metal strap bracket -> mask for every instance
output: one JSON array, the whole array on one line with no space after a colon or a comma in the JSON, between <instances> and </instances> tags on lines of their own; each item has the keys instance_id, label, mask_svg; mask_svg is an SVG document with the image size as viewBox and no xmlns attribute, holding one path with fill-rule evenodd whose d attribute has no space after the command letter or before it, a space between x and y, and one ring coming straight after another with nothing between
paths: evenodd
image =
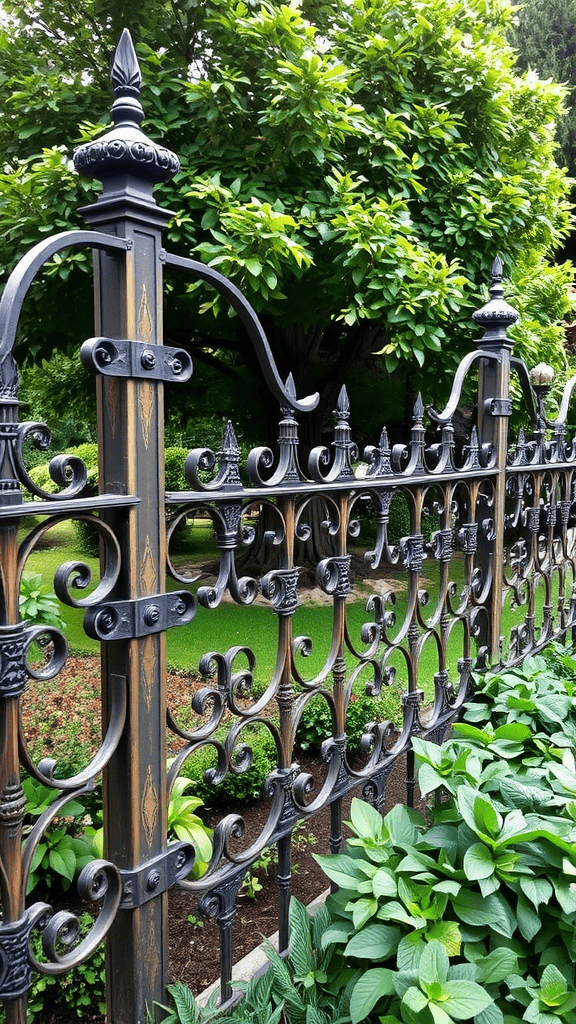
<instances>
[{"instance_id":1,"label":"metal strap bracket","mask_svg":"<svg viewBox=\"0 0 576 1024\"><path fill-rule=\"evenodd\" d=\"M163 381L174 381L185 382L191 377L193 368L192 359L185 350L133 340L94 337L83 343L80 353L83 365L92 373L110 376Z\"/></svg>"},{"instance_id":2,"label":"metal strap bracket","mask_svg":"<svg viewBox=\"0 0 576 1024\"><path fill-rule=\"evenodd\" d=\"M183 842L171 843L166 851L133 870L120 870L123 887L120 909L134 909L165 892L176 882L188 875L192 867L194 859L194 849L191 844Z\"/></svg>"},{"instance_id":3,"label":"metal strap bracket","mask_svg":"<svg viewBox=\"0 0 576 1024\"><path fill-rule=\"evenodd\" d=\"M512 413L512 401L509 399L489 399L484 404L484 409L486 414L492 416L501 416L510 417Z\"/></svg>"},{"instance_id":4,"label":"metal strap bracket","mask_svg":"<svg viewBox=\"0 0 576 1024\"><path fill-rule=\"evenodd\" d=\"M177 591L138 599L106 603L88 609L84 618L84 627L87 635L96 640L109 640L130 639L160 632L177 625L186 625L193 619L195 612L195 600L188 591Z\"/></svg>"}]
</instances>

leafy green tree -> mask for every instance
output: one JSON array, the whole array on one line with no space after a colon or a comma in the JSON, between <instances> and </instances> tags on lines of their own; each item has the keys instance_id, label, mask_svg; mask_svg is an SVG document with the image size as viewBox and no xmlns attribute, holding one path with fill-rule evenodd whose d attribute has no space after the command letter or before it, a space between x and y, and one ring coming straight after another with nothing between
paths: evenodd
<instances>
[{"instance_id":1,"label":"leafy green tree","mask_svg":"<svg viewBox=\"0 0 576 1024\"><path fill-rule=\"evenodd\" d=\"M471 346L470 316L497 250L518 270L517 287L533 294L542 275L556 283L543 315L549 334L549 360L562 366L561 331L551 325L564 314L570 268L554 268L547 259L569 227L565 177L554 161L554 125L562 113L563 88L514 71L514 53L506 41L512 10L501 0L358 0L283 4L278 0L151 1L136 8L104 0L5 0L6 22L0 34L0 76L4 108L0 126L0 150L6 163L0 179L0 270L3 274L38 234L78 223L75 207L94 198L93 184L78 181L69 166L70 146L102 132L110 103L106 81L112 49L123 20L134 34L143 71L146 130L178 153L184 168L175 181L157 190L159 200L176 212L166 234L166 246L210 262L239 285L261 315L281 372L294 371L298 392L322 391L318 418L304 428L316 433L334 405L342 381L362 392L362 427L375 432L383 422L405 417L404 399L425 383L426 398L441 401L456 361ZM196 359L195 387L202 386L213 411L267 407L253 397L261 387L259 371L239 324L213 293L175 278L168 281L167 342L190 347ZM85 255L77 254L52 266L30 300L23 330L30 354L44 355L70 336L70 326L88 336ZM535 343L518 327L517 351ZM543 318L524 303L530 330ZM62 324L63 289L71 315ZM268 410L269 424L277 420L276 408Z\"/></svg>"}]
</instances>

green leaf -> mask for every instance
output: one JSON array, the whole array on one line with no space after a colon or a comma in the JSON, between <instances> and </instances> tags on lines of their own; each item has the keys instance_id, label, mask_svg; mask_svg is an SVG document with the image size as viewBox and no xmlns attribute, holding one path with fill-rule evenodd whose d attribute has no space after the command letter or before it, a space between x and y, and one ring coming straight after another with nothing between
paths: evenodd
<instances>
[{"instance_id":1,"label":"green leaf","mask_svg":"<svg viewBox=\"0 0 576 1024\"><path fill-rule=\"evenodd\" d=\"M415 970L418 966L424 947L424 941L419 933L415 932L411 934L403 937L398 945L397 958L398 971L405 972Z\"/></svg>"},{"instance_id":2,"label":"green leaf","mask_svg":"<svg viewBox=\"0 0 576 1024\"><path fill-rule=\"evenodd\" d=\"M49 852L49 864L52 869L70 882L73 880L76 867L76 858L73 852L60 844L60 849L51 849Z\"/></svg>"},{"instance_id":3,"label":"green leaf","mask_svg":"<svg viewBox=\"0 0 576 1024\"><path fill-rule=\"evenodd\" d=\"M510 975L517 972L518 966L518 962L517 955L511 950L504 947L500 947L493 950L486 956L481 958L478 963L477 981L481 984L494 984L503 981Z\"/></svg>"},{"instance_id":4,"label":"green leaf","mask_svg":"<svg viewBox=\"0 0 576 1024\"><path fill-rule=\"evenodd\" d=\"M350 812L351 823L356 835L367 838L369 837L378 840L381 838L383 830L383 819L381 815L373 806L358 798L354 798L351 803Z\"/></svg>"},{"instance_id":5,"label":"green leaf","mask_svg":"<svg viewBox=\"0 0 576 1024\"><path fill-rule=\"evenodd\" d=\"M526 898L521 894L519 894L517 904L517 917L519 930L524 937L530 942L540 930L542 923L540 918Z\"/></svg>"},{"instance_id":6,"label":"green leaf","mask_svg":"<svg viewBox=\"0 0 576 1024\"><path fill-rule=\"evenodd\" d=\"M453 908L458 917L467 924L477 926L487 926L510 939L516 929L516 919L506 901L498 894L493 894L483 898L480 894L473 891L463 889L452 901Z\"/></svg>"},{"instance_id":7,"label":"green leaf","mask_svg":"<svg viewBox=\"0 0 576 1024\"><path fill-rule=\"evenodd\" d=\"M351 932L353 931L353 925L351 921L334 921L323 933L321 943L322 949L326 949L329 945L347 942Z\"/></svg>"},{"instance_id":8,"label":"green leaf","mask_svg":"<svg viewBox=\"0 0 576 1024\"><path fill-rule=\"evenodd\" d=\"M394 994L393 971L383 968L375 968L362 973L353 988L350 1000L350 1014L353 1024L365 1021L378 1001L384 996Z\"/></svg>"},{"instance_id":9,"label":"green leaf","mask_svg":"<svg viewBox=\"0 0 576 1024\"><path fill-rule=\"evenodd\" d=\"M355 891L357 887L358 882L366 880L366 875L358 865L362 862L352 858L345 854L337 854L335 855L314 855L315 859L326 875L342 889Z\"/></svg>"},{"instance_id":10,"label":"green leaf","mask_svg":"<svg viewBox=\"0 0 576 1024\"><path fill-rule=\"evenodd\" d=\"M490 877L494 873L495 867L492 855L489 849L480 842L469 847L464 857L463 866L467 878L471 880L476 880Z\"/></svg>"},{"instance_id":11,"label":"green leaf","mask_svg":"<svg viewBox=\"0 0 576 1024\"><path fill-rule=\"evenodd\" d=\"M503 821L502 817L488 798L477 790L467 786L461 786L458 790L456 799L460 811L467 825L473 830L487 839L496 838L502 829Z\"/></svg>"},{"instance_id":12,"label":"green leaf","mask_svg":"<svg viewBox=\"0 0 576 1024\"><path fill-rule=\"evenodd\" d=\"M555 965L549 964L545 968L541 978L540 1000L548 1006L561 1006L567 993L567 987L566 980L562 974Z\"/></svg>"},{"instance_id":13,"label":"green leaf","mask_svg":"<svg viewBox=\"0 0 576 1024\"><path fill-rule=\"evenodd\" d=\"M373 923L358 931L348 943L344 951L346 956L354 956L361 959L370 959L384 962L397 948L400 938L400 932L398 928L376 923Z\"/></svg>"},{"instance_id":14,"label":"green leaf","mask_svg":"<svg viewBox=\"0 0 576 1024\"><path fill-rule=\"evenodd\" d=\"M448 976L449 960L444 946L438 940L431 940L425 947L422 953L419 965L419 976L422 983L431 984L438 982L443 983Z\"/></svg>"},{"instance_id":15,"label":"green leaf","mask_svg":"<svg viewBox=\"0 0 576 1024\"><path fill-rule=\"evenodd\" d=\"M428 1007L428 999L420 989L414 986L412 986L407 989L401 1001L402 1018L410 1024L415 1024L420 1020L425 1020L426 1018L422 1017L422 1012Z\"/></svg>"},{"instance_id":16,"label":"green leaf","mask_svg":"<svg viewBox=\"0 0 576 1024\"><path fill-rule=\"evenodd\" d=\"M262 272L262 265L260 261L254 258L248 258L245 262L246 269L255 277L259 277Z\"/></svg>"},{"instance_id":17,"label":"green leaf","mask_svg":"<svg viewBox=\"0 0 576 1024\"><path fill-rule=\"evenodd\" d=\"M461 934L457 922L453 921L437 921L426 931L427 938L437 940L441 943L449 957L459 956L461 946Z\"/></svg>"},{"instance_id":18,"label":"green leaf","mask_svg":"<svg viewBox=\"0 0 576 1024\"><path fill-rule=\"evenodd\" d=\"M376 897L385 897L383 896L393 897L397 895L397 885L395 877L392 871L384 867L380 867L371 880L372 889Z\"/></svg>"},{"instance_id":19,"label":"green leaf","mask_svg":"<svg viewBox=\"0 0 576 1024\"><path fill-rule=\"evenodd\" d=\"M361 898L349 905L352 912L352 918L355 929L361 929L366 922L376 915L378 908L378 903L376 899Z\"/></svg>"},{"instance_id":20,"label":"green leaf","mask_svg":"<svg viewBox=\"0 0 576 1024\"><path fill-rule=\"evenodd\" d=\"M442 986L442 1005L446 1012L456 1020L467 1020L486 1009L493 1002L492 998L481 985L471 981L448 980Z\"/></svg>"}]
</instances>

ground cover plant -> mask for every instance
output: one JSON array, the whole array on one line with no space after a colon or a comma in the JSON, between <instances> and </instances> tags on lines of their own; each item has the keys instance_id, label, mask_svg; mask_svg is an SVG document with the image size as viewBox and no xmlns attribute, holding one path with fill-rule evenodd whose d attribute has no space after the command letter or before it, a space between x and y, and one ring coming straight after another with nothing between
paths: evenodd
<instances>
[{"instance_id":1,"label":"ground cover plant","mask_svg":"<svg viewBox=\"0 0 576 1024\"><path fill-rule=\"evenodd\" d=\"M246 1003L228 1019L239 1022L256 1020L261 1012L290 1024L394 1024L443 1024L472 1019L480 1024L573 1024L576 1019L576 763L573 750L576 733L576 663L567 651L553 648L515 668L486 675L452 736L440 746L415 738L421 792L430 799L428 817L398 804L384 818L368 804L354 800L349 825L353 836L339 855L319 858L327 876L338 887L312 922L303 907L294 902L291 914L291 953L287 963L269 949L271 967L266 977L250 984ZM171 1021L219 1019L215 1005L198 1011L180 985L172 991Z\"/></svg>"}]
</instances>

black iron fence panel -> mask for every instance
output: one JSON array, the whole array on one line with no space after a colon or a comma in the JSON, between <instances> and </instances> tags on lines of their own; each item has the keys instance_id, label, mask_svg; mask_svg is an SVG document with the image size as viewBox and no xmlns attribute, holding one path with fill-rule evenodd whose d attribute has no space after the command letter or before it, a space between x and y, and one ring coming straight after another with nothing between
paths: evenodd
<instances>
[{"instance_id":1,"label":"black iron fence panel","mask_svg":"<svg viewBox=\"0 0 576 1024\"><path fill-rule=\"evenodd\" d=\"M506 329L518 316L503 299L501 262L492 267L491 298L474 317L485 333L458 369L447 408L439 413L417 399L407 444L390 446L386 429L361 453L354 442L346 388L339 392L331 444L302 452L298 427L318 398L297 399L292 378L282 382L257 315L234 286L208 266L165 252L160 235L170 216L153 201L152 186L177 172L177 158L142 134L138 66L128 33L124 33L114 62L114 130L76 153L77 168L103 180L102 196L84 214L92 230L65 233L39 243L16 268L0 301L0 896L0 994L9 1024L24 1023L32 969L48 974L68 972L106 938L108 1016L111 1021L140 1022L167 986L167 891L176 882L219 924L222 1004L232 1001L233 922L242 881L263 850L276 843L280 948L287 949L292 835L299 823L330 807L332 852L342 843L342 800L353 790L381 809L392 768L406 758L406 802L413 803L416 784L411 737L442 738L470 691L473 668L517 662L553 638L566 639L575 627L576 449L565 433L574 380L568 383L557 420L546 419L546 367L531 375L513 356ZM220 451L193 450L186 461L187 490L163 494L163 384L185 384L193 369L187 352L162 346L162 272L167 265L217 288L240 316L280 410L276 450L260 446L243 459L232 423L225 425ZM100 459L97 496L86 496L87 469L77 458L56 455L49 466L56 494L37 485L26 467L26 444L48 449L51 437L44 424L18 422L18 375L13 353L18 317L29 286L51 256L72 246L88 246L95 257L96 336L81 346L82 363L96 378ZM58 753L35 761L20 720L23 694L39 680L57 679L68 655L62 632L19 620L21 580L31 554L68 520L84 522L100 537L100 573L94 581L82 557L59 566L53 583L58 599L83 613L85 631L101 644L103 739L87 764L67 778L58 769ZM79 893L100 907L89 935L77 940L75 916L38 901L26 907L26 887L44 836L72 800L91 791L103 777L105 854L80 872ZM191 844L166 842L168 800L178 776L200 758L207 787L250 771L257 733L265 735L273 762L262 787L268 814L259 835L244 837L242 813L227 813L216 822L207 863L194 871ZM183 712L166 693L165 633L174 626L186 626L190 647L190 707ZM454 444L454 421L466 377L478 373L477 420L463 449ZM297 763L311 711L327 723L321 750L324 769L315 779ZM179 564L174 541L193 519L213 545L211 565L200 551L197 567ZM59 794L25 836L23 771ZM528 426L510 439L510 370L519 374ZM255 639L246 634L244 607L256 603L266 610ZM401 689L399 721L392 723L382 711L382 694ZM42 632L49 643L44 661L32 664L27 652ZM227 636L210 628L236 605ZM42 934L42 954L32 953L32 933ZM307 615L311 591L320 608Z\"/></svg>"}]
</instances>

